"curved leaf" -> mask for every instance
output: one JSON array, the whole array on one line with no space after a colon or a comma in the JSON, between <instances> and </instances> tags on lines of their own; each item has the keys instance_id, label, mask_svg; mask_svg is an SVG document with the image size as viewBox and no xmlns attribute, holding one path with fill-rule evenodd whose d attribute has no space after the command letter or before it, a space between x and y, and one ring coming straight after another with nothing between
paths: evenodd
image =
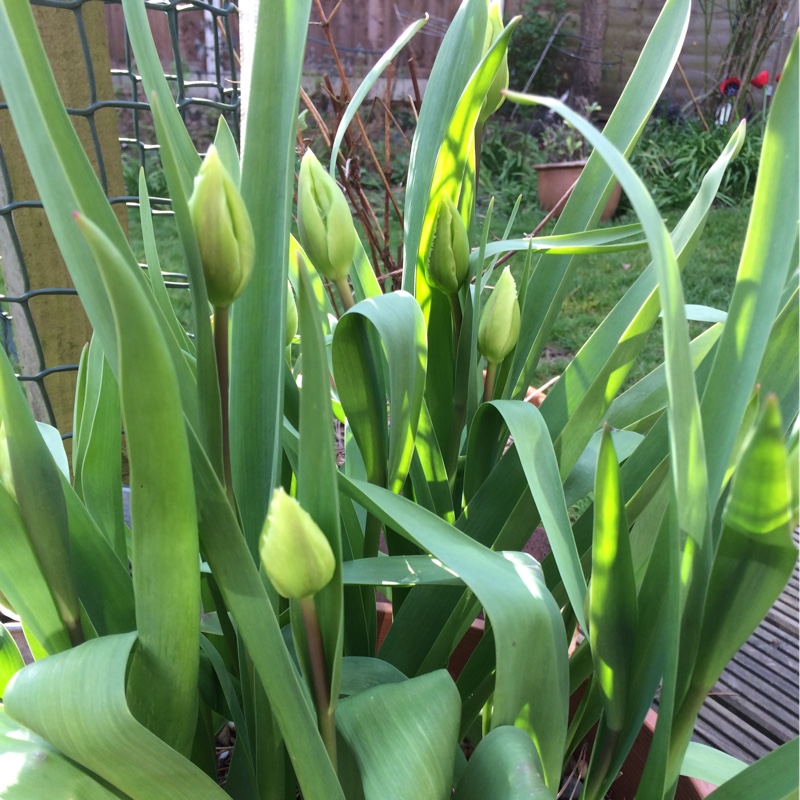
<instances>
[{"instance_id":1,"label":"curved leaf","mask_svg":"<svg viewBox=\"0 0 800 800\"><path fill-rule=\"evenodd\" d=\"M555 795L548 790L541 775L541 766L535 749L530 739L523 731L511 726L503 726L493 730L478 744L458 782L453 800L538 800L553 800Z\"/></svg>"},{"instance_id":2,"label":"curved leaf","mask_svg":"<svg viewBox=\"0 0 800 800\"><path fill-rule=\"evenodd\" d=\"M359 765L365 800L405 800L410 797L426 800L445 800L450 797L461 704L460 697L450 676L444 669L400 682L377 685L345 699L340 703L337 719L338 730L349 745Z\"/></svg>"},{"instance_id":3,"label":"curved leaf","mask_svg":"<svg viewBox=\"0 0 800 800\"><path fill-rule=\"evenodd\" d=\"M212 779L140 724L132 714L125 697L125 677L130 654L137 638L135 633L93 639L78 647L35 663L18 672L7 689L4 701L7 715L46 739L67 756L101 777L135 800L150 800L168 795L179 800L211 800L228 796Z\"/></svg>"}]
</instances>

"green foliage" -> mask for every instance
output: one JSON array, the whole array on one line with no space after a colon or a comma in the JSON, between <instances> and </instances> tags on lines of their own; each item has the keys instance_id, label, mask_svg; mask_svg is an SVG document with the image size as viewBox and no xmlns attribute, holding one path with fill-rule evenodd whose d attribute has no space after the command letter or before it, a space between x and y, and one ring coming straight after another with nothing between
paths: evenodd
<instances>
[{"instance_id":1,"label":"green foliage","mask_svg":"<svg viewBox=\"0 0 800 800\"><path fill-rule=\"evenodd\" d=\"M509 68L510 86L516 90L522 89L538 64L539 68L528 90L544 94L557 92L567 77L566 71L559 70L558 33L565 34L570 28L571 19L567 18L556 31L557 27L567 11L567 0L556 0L550 3L543 0L525 0L520 9L522 19L514 34L514 44L509 53ZM510 113L510 107L505 113Z\"/></svg>"},{"instance_id":2,"label":"green foliage","mask_svg":"<svg viewBox=\"0 0 800 800\"><path fill-rule=\"evenodd\" d=\"M2 660L3 704L0 754L18 769L4 778L20 796L35 796L47 771L53 800L69 796L285 798L300 793L308 800L475 797L488 785L493 798L555 798L576 730L598 729L582 797L603 798L618 773L660 685L660 722L639 791L643 798L671 798L704 693L783 588L796 558L789 531L797 516L784 434L798 415L797 275L798 45L796 41L767 122L759 177L727 314L687 306L683 280L729 165L744 146L744 129L734 130L679 218L666 221L627 159L673 68L691 10L689 0L668 0L627 87L602 134L558 100L510 93L506 102L543 106L563 118L594 150L551 235L511 239L517 207L489 202L482 231L476 224L477 149L487 98L502 67L513 26L490 25L488 0L464 0L440 48L410 152L403 231L403 291L383 293L371 255L358 239L337 283L342 309L331 301L319 268L291 235L299 86L311 2L262 3L252 62L252 95L242 159L223 121L214 147L253 225L255 264L249 285L227 313L211 309L189 198L202 163L170 96L141 2L122 0L131 41L153 114L179 242L180 270L189 283L191 338L173 310L161 267L167 253L143 175L139 175L141 253L126 240L61 103L28 3L0 0L0 81L54 233L96 333L80 368L71 485L60 437L40 434L7 362L0 372L0 591L20 613L36 663L23 667L12 648ZM579 257L628 251L650 255L538 406L523 401L580 270ZM426 280L426 265L442 206L461 217L474 245L448 297ZM278 539L294 544L287 565L259 541L273 492L280 488L313 535L310 546L323 563L310 582L282 514ZM637 216L634 224L594 228L612 180L620 181ZM116 481L121 415L131 467L132 529L122 527ZM481 612L488 628L456 683L445 668L457 644ZM228 721L236 724L236 745L224 789L215 782L215 730ZM480 322L505 305L510 330L485 362L478 350ZM663 362L622 392L650 333L661 325ZM539 522L546 530L553 552L541 565L521 551ZM376 590L391 592L393 623L378 652ZM286 348L287 291L296 295L300 345ZM587 697L569 728L569 692L588 680ZM335 197L341 226L350 212L334 181L327 181L325 211ZM687 316L724 318L693 341ZM759 779L770 793L798 780L784 770ZM497 269L513 253L524 254L515 283ZM457 747L468 730L479 746L466 767ZM506 232L490 239L491 216L499 212ZM568 645L579 628L586 638L571 660ZM365 81L374 81L390 59L383 58Z\"/></svg>"},{"instance_id":3,"label":"green foliage","mask_svg":"<svg viewBox=\"0 0 800 800\"><path fill-rule=\"evenodd\" d=\"M730 128L714 124L708 132L698 120L692 118L674 123L660 119L651 120L643 132L641 140L631 157L631 163L647 186L660 209L684 208L697 193L703 177L724 147L730 135ZM754 191L764 134L763 119L757 117L748 124L748 134L742 149L724 177L717 196L719 204L731 206L741 205L749 201Z\"/></svg>"}]
</instances>

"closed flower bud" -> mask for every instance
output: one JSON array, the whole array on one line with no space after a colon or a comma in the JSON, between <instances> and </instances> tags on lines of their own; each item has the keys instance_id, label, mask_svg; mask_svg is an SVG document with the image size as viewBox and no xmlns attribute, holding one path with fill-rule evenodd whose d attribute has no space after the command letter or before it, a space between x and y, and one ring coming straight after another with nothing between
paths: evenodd
<instances>
[{"instance_id":1,"label":"closed flower bud","mask_svg":"<svg viewBox=\"0 0 800 800\"><path fill-rule=\"evenodd\" d=\"M286 317L285 328L285 345L288 347L292 342L298 330L298 313L294 293L290 282L288 283L287 292Z\"/></svg>"},{"instance_id":2,"label":"closed flower bud","mask_svg":"<svg viewBox=\"0 0 800 800\"><path fill-rule=\"evenodd\" d=\"M479 122L482 123L502 105L505 98L501 91L508 88L509 80L508 60L506 52L496 73L493 81L487 93L484 104L479 116ZM499 2L492 2L489 9L483 52L486 53L494 42L501 34L504 28L500 6Z\"/></svg>"},{"instance_id":3,"label":"closed flower bud","mask_svg":"<svg viewBox=\"0 0 800 800\"><path fill-rule=\"evenodd\" d=\"M307 150L301 162L298 186L298 228L300 243L316 269L327 279L334 282L344 279L348 274L355 250L356 234L349 207L345 198L335 181L325 170L311 151Z\"/></svg>"},{"instance_id":4,"label":"closed flower bud","mask_svg":"<svg viewBox=\"0 0 800 800\"><path fill-rule=\"evenodd\" d=\"M281 488L277 488L273 494L268 513L260 538L259 551L262 564L266 573L277 592L285 598L298 600L316 594L330 582L335 570L335 558L328 540L309 514L290 496Z\"/></svg>"},{"instance_id":5,"label":"closed flower bud","mask_svg":"<svg viewBox=\"0 0 800 800\"><path fill-rule=\"evenodd\" d=\"M193 192L189 200L189 209L199 248L209 301L216 307L227 307L242 293L252 272L255 252L254 234L248 213L238 189L219 158L216 148L212 144L195 179Z\"/></svg>"},{"instance_id":6,"label":"closed flower bud","mask_svg":"<svg viewBox=\"0 0 800 800\"><path fill-rule=\"evenodd\" d=\"M448 195L442 194L439 201L433 234L433 238L428 265L428 279L429 283L448 295L456 293L463 283L467 275L469 256L469 246L466 228L456 207Z\"/></svg>"},{"instance_id":7,"label":"closed flower bud","mask_svg":"<svg viewBox=\"0 0 800 800\"><path fill-rule=\"evenodd\" d=\"M515 282L508 267L506 267L482 311L479 324L477 345L479 352L491 363L496 364L501 362L515 346L519 335L520 325L520 312Z\"/></svg>"}]
</instances>

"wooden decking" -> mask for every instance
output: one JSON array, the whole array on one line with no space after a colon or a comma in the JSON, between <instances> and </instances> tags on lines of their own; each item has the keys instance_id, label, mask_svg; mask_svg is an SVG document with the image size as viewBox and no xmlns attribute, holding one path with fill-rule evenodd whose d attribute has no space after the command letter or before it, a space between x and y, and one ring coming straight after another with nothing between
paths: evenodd
<instances>
[{"instance_id":1,"label":"wooden decking","mask_svg":"<svg viewBox=\"0 0 800 800\"><path fill-rule=\"evenodd\" d=\"M715 747L748 763L752 762L798 735L800 681L799 636L798 565L789 584L766 618L729 664L701 710L695 729L695 740ZM799 534L795 531L795 542Z\"/></svg>"}]
</instances>

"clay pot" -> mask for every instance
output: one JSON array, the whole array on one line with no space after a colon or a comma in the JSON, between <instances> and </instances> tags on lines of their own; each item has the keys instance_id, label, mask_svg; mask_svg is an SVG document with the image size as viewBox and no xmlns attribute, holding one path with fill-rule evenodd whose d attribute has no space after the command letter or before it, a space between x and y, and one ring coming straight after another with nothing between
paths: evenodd
<instances>
[{"instance_id":1,"label":"clay pot","mask_svg":"<svg viewBox=\"0 0 800 800\"><path fill-rule=\"evenodd\" d=\"M581 161L534 165L538 176L538 184L537 191L539 202L543 209L548 212L554 209L554 216L558 217L566 203L566 199L560 202L578 179L586 162ZM616 211L621 197L621 186L616 182L601 217L602 221L610 220Z\"/></svg>"}]
</instances>

